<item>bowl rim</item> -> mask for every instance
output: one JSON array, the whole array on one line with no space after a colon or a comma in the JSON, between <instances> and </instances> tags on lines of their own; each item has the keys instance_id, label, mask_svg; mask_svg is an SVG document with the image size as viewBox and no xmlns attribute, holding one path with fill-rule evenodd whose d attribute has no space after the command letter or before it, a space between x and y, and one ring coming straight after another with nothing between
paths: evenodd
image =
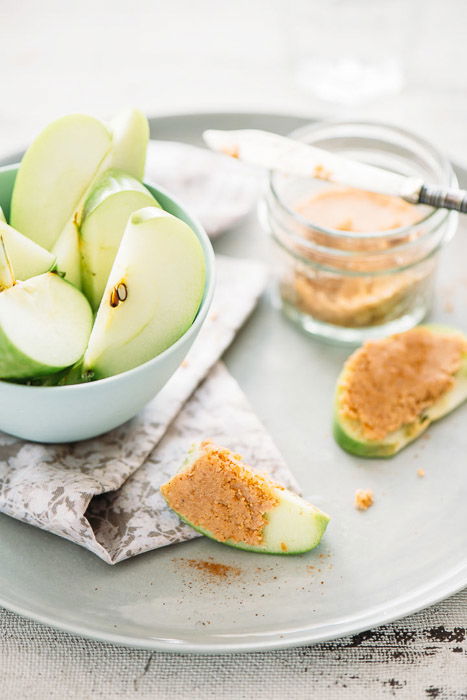
<instances>
[{"instance_id":1,"label":"bowl rim","mask_svg":"<svg viewBox=\"0 0 467 700\"><path fill-rule=\"evenodd\" d=\"M192 227L201 244L206 265L206 281L202 300L196 316L190 327L171 345L158 355L135 367L115 375L87 382L60 386L36 386L0 380L0 386L6 387L10 390L39 393L61 392L98 391L98 387L124 380L128 377L143 373L147 368L163 362L167 356L176 351L187 339L196 334L206 317L213 298L216 280L215 257L211 241L199 219L190 213L188 208L178 198L173 196L170 192L150 181L143 180L142 184L165 197L182 210L183 214L188 218L193 225ZM0 173L17 170L20 164L14 164L0 167Z\"/></svg>"}]
</instances>

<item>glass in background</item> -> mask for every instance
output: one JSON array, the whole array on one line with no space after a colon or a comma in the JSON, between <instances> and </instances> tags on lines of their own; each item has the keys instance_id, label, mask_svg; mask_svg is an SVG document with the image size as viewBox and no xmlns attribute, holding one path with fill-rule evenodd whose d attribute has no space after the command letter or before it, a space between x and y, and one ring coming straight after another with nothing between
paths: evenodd
<instances>
[{"instance_id":1,"label":"glass in background","mask_svg":"<svg viewBox=\"0 0 467 700\"><path fill-rule=\"evenodd\" d=\"M382 95L398 92L404 85L406 77L406 61L410 43L410 36L416 21L417 0L296 0L289 5L284 18L287 45L293 79L297 86L324 101L344 105L354 105L366 102Z\"/></svg>"}]
</instances>

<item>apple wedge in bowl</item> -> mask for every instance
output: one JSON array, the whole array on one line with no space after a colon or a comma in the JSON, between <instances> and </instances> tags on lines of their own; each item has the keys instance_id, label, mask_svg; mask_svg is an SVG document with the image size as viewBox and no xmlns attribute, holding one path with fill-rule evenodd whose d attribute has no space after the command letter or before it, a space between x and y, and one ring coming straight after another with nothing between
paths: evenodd
<instances>
[{"instance_id":1,"label":"apple wedge in bowl","mask_svg":"<svg viewBox=\"0 0 467 700\"><path fill-rule=\"evenodd\" d=\"M33 386L0 381L0 430L28 440L43 442L67 442L92 438L114 428L135 416L164 386L181 363L192 345L206 317L212 301L214 286L214 254L208 237L201 225L175 200L164 191L146 182L146 187L164 210L186 223L194 233L200 246L205 266L205 282L200 305L195 318L191 324L175 342L158 355L140 365L116 375L90 382L61 386ZM0 169L0 205L7 214L17 168L13 166Z\"/></svg>"},{"instance_id":2,"label":"apple wedge in bowl","mask_svg":"<svg viewBox=\"0 0 467 700\"><path fill-rule=\"evenodd\" d=\"M153 353L138 355L137 362L141 364L122 367L117 375L109 376L106 370L95 372L101 377L95 381L59 386L37 386L0 380L0 430L25 439L41 442L68 442L92 438L120 425L134 416L159 392L179 366L193 343L208 313L214 290L214 254L208 237L201 225L170 195L150 184L144 183L149 199L157 202L170 222L174 217L179 221L177 228L183 229L188 241L187 254L190 258L194 252L203 265L198 265L193 299L189 300L189 309L180 314L180 298L171 290L172 303L166 299L165 315L174 318L183 316L183 323L178 329L170 328L170 337ZM88 309L88 304L80 291L54 273L56 266L53 253L49 252L36 241L33 245L24 245L35 254L33 274L48 276L82 298ZM6 219L10 219L10 204L18 166L0 168L0 204ZM141 292L131 295L133 287L128 286L126 299L113 309L128 316L129 322L134 323L135 303ZM150 259L145 259L148 290L154 291ZM146 281L137 279L137 290L145 289ZM24 241L10 232L18 247ZM144 247L140 261L149 255ZM94 360L86 369L95 371ZM75 362L75 356L70 356L65 362ZM125 348L120 348L119 355L125 357ZM116 294L123 295L123 289L117 287ZM182 267L187 265L187 261L179 260ZM125 321L118 323L122 327L126 326ZM77 354L85 353L83 347ZM49 248L56 244L48 242ZM122 165L121 157L118 166Z\"/></svg>"},{"instance_id":3,"label":"apple wedge in bowl","mask_svg":"<svg viewBox=\"0 0 467 700\"><path fill-rule=\"evenodd\" d=\"M133 213L130 217L112 267L83 360L84 372L97 379L115 375L140 365L167 349L191 326L202 300L205 284L205 263L201 243L187 223L158 207L146 207Z\"/></svg>"}]
</instances>

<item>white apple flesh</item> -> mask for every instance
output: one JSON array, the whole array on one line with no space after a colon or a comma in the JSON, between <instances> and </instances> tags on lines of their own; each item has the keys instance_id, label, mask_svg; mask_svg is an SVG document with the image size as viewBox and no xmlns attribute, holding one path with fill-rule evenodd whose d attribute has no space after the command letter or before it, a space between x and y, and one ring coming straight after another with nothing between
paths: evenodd
<instances>
[{"instance_id":1,"label":"white apple flesh","mask_svg":"<svg viewBox=\"0 0 467 700\"><path fill-rule=\"evenodd\" d=\"M103 122L86 115L71 115L57 120L44 129L26 152L19 169L13 193L11 209L11 223L22 232L48 250L52 250L57 258L59 268L65 273L66 279L79 288L81 281L81 264L76 227L79 223L84 203L95 183L107 169L120 168L138 178L143 178L149 132L148 120L139 110L131 109L120 113L107 127Z\"/></svg>"},{"instance_id":2,"label":"white apple flesh","mask_svg":"<svg viewBox=\"0 0 467 700\"><path fill-rule=\"evenodd\" d=\"M85 297L73 286L54 273L49 272L18 283L0 293L0 378L17 379L35 377L54 373L77 362L83 354L92 328L92 311Z\"/></svg>"},{"instance_id":3,"label":"white apple flesh","mask_svg":"<svg viewBox=\"0 0 467 700\"><path fill-rule=\"evenodd\" d=\"M134 178L118 170L112 170L107 172L99 179L84 205L80 228L80 243L82 266L82 288L95 311L99 307L114 260L130 215L137 210L147 206L159 206L150 192Z\"/></svg>"},{"instance_id":4,"label":"white apple flesh","mask_svg":"<svg viewBox=\"0 0 467 700\"><path fill-rule=\"evenodd\" d=\"M55 256L50 252L40 246L4 222L0 220L0 235L4 241L15 277L20 280L25 280L53 269L55 265Z\"/></svg>"},{"instance_id":5,"label":"white apple flesh","mask_svg":"<svg viewBox=\"0 0 467 700\"><path fill-rule=\"evenodd\" d=\"M146 207L132 214L127 225L100 304L83 362L84 371L96 379L111 376L133 368L153 358L170 346L191 326L201 303L205 285L205 264L203 251L197 236L185 222L156 207Z\"/></svg>"},{"instance_id":6,"label":"white apple flesh","mask_svg":"<svg viewBox=\"0 0 467 700\"><path fill-rule=\"evenodd\" d=\"M4 239L0 235L0 292L14 286L15 284L15 278L14 273L11 262L6 250Z\"/></svg>"},{"instance_id":7,"label":"white apple flesh","mask_svg":"<svg viewBox=\"0 0 467 700\"><path fill-rule=\"evenodd\" d=\"M124 171L138 180L142 180L144 175L147 148L149 137L149 127L147 117L138 109L129 109L118 114L110 123L110 127L113 137L113 145L108 168L119 169Z\"/></svg>"},{"instance_id":8,"label":"white apple flesh","mask_svg":"<svg viewBox=\"0 0 467 700\"><path fill-rule=\"evenodd\" d=\"M43 130L28 149L22 160L17 176L12 196L10 224L49 251L56 242L101 166L112 147L112 134L104 123L90 116L74 114L59 119L53 122Z\"/></svg>"},{"instance_id":9,"label":"white apple flesh","mask_svg":"<svg viewBox=\"0 0 467 700\"><path fill-rule=\"evenodd\" d=\"M81 257L79 243L79 237L76 224L74 219L70 219L67 223L59 238L53 247L52 251L56 258L56 266L59 272L64 273L65 279L79 289L81 288Z\"/></svg>"},{"instance_id":10,"label":"white apple flesh","mask_svg":"<svg viewBox=\"0 0 467 700\"><path fill-rule=\"evenodd\" d=\"M119 114L109 125L112 136L112 146L87 185L81 198L67 221L54 246L53 251L57 258L57 264L60 270L64 272L66 279L79 288L81 288L83 272L87 276L87 271L81 269L81 258L78 228L83 216L83 208L104 175L116 168L120 168L132 176L142 178L144 171L147 146L149 135L149 128L147 119L139 110L131 109ZM91 296L96 310L100 300L107 277L100 287L100 296L97 301ZM154 203L155 201L138 202L134 209ZM107 275L111 266L111 262L107 268Z\"/></svg>"}]
</instances>

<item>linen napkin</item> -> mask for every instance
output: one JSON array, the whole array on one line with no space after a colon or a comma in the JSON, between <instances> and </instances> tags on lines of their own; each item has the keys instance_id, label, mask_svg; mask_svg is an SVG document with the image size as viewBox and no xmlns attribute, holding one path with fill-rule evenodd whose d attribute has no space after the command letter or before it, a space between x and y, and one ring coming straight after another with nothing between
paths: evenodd
<instances>
[{"instance_id":1,"label":"linen napkin","mask_svg":"<svg viewBox=\"0 0 467 700\"><path fill-rule=\"evenodd\" d=\"M256 262L218 257L218 282L211 312L186 360L163 389L135 419L101 437L92 440L64 445L33 444L0 432L0 511L25 522L57 534L85 547L111 564L145 551L196 536L193 530L181 524L176 516L163 504L157 487L176 471L192 441L211 438L244 453L255 464L269 469L279 481L293 486L293 480L266 433L247 406L239 388L225 370L218 366L180 412L183 405L216 362L256 303L265 283L264 268Z\"/></svg>"},{"instance_id":2,"label":"linen napkin","mask_svg":"<svg viewBox=\"0 0 467 700\"><path fill-rule=\"evenodd\" d=\"M189 210L196 214L210 237L214 238L225 230L234 226L249 212L257 200L262 180L262 171L246 165L229 157L204 149L178 142L150 140L147 151L146 180L158 183L179 198Z\"/></svg>"},{"instance_id":3,"label":"linen napkin","mask_svg":"<svg viewBox=\"0 0 467 700\"><path fill-rule=\"evenodd\" d=\"M283 485L298 491L298 486L269 435L251 409L242 391L222 363L218 363L168 428L163 438L144 463L123 485L119 490L93 499L86 514L95 535L94 552L110 563L115 563L146 551L199 537L198 533L180 521L176 514L168 508L158 488L178 470L190 444L208 437L217 443L240 453L258 472L270 474Z\"/></svg>"}]
</instances>

